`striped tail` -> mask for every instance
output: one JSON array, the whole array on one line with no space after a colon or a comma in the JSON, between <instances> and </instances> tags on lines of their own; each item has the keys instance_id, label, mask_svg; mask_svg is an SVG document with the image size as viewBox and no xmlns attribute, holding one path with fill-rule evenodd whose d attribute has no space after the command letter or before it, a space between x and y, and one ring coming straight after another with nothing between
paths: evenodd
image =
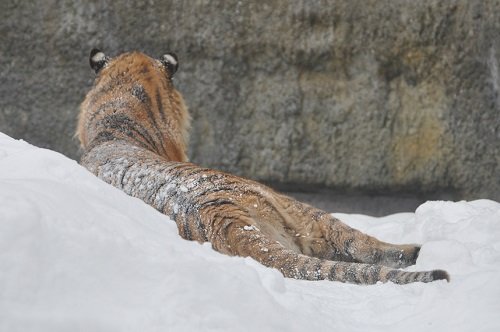
<instances>
[{"instance_id":1,"label":"striped tail","mask_svg":"<svg viewBox=\"0 0 500 332\"><path fill-rule=\"evenodd\" d=\"M415 272L399 270L379 265L338 261L330 261L304 255L293 252L283 249L282 255L287 257L281 260L277 260L274 267L278 268L283 274L286 277L304 280L326 280L337 281L356 284L374 284L378 282L392 282L398 284L405 284L415 282L422 282L426 283L438 280L450 280L448 273L442 270L421 271Z\"/></svg>"}]
</instances>

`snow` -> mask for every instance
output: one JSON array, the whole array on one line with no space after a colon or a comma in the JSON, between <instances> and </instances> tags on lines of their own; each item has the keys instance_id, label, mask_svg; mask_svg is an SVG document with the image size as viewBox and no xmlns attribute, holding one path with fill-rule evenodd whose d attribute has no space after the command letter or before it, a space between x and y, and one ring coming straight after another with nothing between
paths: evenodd
<instances>
[{"instance_id":1,"label":"snow","mask_svg":"<svg viewBox=\"0 0 500 332\"><path fill-rule=\"evenodd\" d=\"M249 258L229 257L217 253L208 246L180 239L173 222L145 204L98 180L75 162L55 152L35 147L0 134L0 331L333 331L500 331L500 204L489 200L466 202L426 202L413 213L403 213L380 218L358 215L335 214L347 223L384 240L400 243L424 243L417 265L411 270L442 268L451 274L451 282L418 283L400 286L391 283L361 286L324 281L312 282L285 279L276 270L265 268Z\"/></svg>"},{"instance_id":2,"label":"snow","mask_svg":"<svg viewBox=\"0 0 500 332\"><path fill-rule=\"evenodd\" d=\"M242 228L246 231L258 231L259 229L253 225L246 225Z\"/></svg>"}]
</instances>

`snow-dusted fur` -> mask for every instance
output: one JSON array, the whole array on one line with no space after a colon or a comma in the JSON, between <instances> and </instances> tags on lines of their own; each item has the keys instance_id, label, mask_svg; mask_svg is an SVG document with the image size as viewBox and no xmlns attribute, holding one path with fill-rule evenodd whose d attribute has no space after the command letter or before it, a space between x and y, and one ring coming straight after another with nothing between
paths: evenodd
<instances>
[{"instance_id":1,"label":"snow-dusted fur","mask_svg":"<svg viewBox=\"0 0 500 332\"><path fill-rule=\"evenodd\" d=\"M401 284L418 281L425 282L450 278L443 270L412 272L398 270L416 262L420 249L419 245L398 245L386 243L353 229L325 212L282 195L259 183L215 170L200 167L186 162L186 144L189 116L180 93L174 88L171 78L178 66L176 55L163 56L161 60L155 60L139 52L125 53L113 59L100 56L97 64L92 57L99 51L93 50L90 61L98 76L81 107L77 132L84 151L81 163L101 179L140 199L175 220L181 236L185 239L211 243L215 250L230 255L249 256L266 266L278 269L286 277L309 280L330 280L360 284L370 284L390 281Z\"/></svg>"}]
</instances>

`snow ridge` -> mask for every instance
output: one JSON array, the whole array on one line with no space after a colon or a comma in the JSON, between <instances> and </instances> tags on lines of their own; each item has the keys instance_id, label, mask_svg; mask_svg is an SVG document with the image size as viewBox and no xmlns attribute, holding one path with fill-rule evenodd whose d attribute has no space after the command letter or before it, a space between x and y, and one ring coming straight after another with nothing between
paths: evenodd
<instances>
[{"instance_id":1,"label":"snow ridge","mask_svg":"<svg viewBox=\"0 0 500 332\"><path fill-rule=\"evenodd\" d=\"M266 268L249 258L230 257L216 253L210 247L181 239L173 222L149 206L102 182L72 160L52 151L37 148L0 133L0 331L213 331L302 331L306 330L373 331L500 331L500 244L500 204L489 200L466 202L426 202L413 213L398 214L380 218L357 215L335 214L350 225L389 242L406 243L424 243L417 264L408 270L424 270L442 267L450 272L453 281L403 285L385 284L361 286L324 281L308 282L283 278L278 271ZM188 183L178 190L190 190ZM160 201L166 197L154 197Z\"/></svg>"}]
</instances>

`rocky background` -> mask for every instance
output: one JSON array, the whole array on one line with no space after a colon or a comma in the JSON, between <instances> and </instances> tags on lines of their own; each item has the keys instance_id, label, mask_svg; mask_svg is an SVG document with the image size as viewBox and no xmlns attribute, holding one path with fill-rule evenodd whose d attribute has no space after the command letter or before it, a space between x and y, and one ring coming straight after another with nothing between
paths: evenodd
<instances>
[{"instance_id":1,"label":"rocky background","mask_svg":"<svg viewBox=\"0 0 500 332\"><path fill-rule=\"evenodd\" d=\"M184 95L193 117L190 151L191 161L288 188L331 188L344 191L396 193L402 192L434 197L461 199L489 198L500 201L500 1L395 1L391 0L299 1L58 1L0 1L0 131L33 144L59 151L72 158L79 158L78 143L73 137L79 104L92 83L93 74L88 65L88 52L97 46L111 56L136 48L156 57L171 50L179 55L180 66L174 82Z\"/></svg>"}]
</instances>

